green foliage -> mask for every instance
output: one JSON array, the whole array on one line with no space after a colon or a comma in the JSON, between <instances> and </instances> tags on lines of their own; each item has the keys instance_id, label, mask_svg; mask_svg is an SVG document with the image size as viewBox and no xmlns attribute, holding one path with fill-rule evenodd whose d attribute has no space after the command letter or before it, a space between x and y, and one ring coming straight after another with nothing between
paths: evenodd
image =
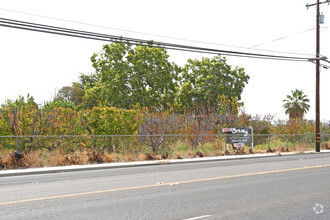
<instances>
[{"instance_id":1,"label":"green foliage","mask_svg":"<svg viewBox=\"0 0 330 220\"><path fill-rule=\"evenodd\" d=\"M44 110L52 110L59 107L64 108L69 108L73 110L76 110L77 109L76 105L73 102L69 101L60 100L56 101L46 102L43 107Z\"/></svg>"},{"instance_id":2,"label":"green foliage","mask_svg":"<svg viewBox=\"0 0 330 220\"><path fill-rule=\"evenodd\" d=\"M63 103L72 103L76 106L80 105L83 101L83 97L85 96L85 92L84 87L81 83L74 82L72 86L65 86L63 87L59 90L58 91L53 101L54 102L60 102L61 104L57 106L66 107Z\"/></svg>"},{"instance_id":3,"label":"green foliage","mask_svg":"<svg viewBox=\"0 0 330 220\"><path fill-rule=\"evenodd\" d=\"M1 135L74 135L72 134L80 135L84 134L99 135L110 135L123 134L127 135L134 134L137 130L140 123L140 115L138 110L127 110L105 107L95 107L90 110L85 110L77 111L72 103L58 101L46 104L41 110L36 105L23 102L19 105L11 105L3 106L0 112L0 121Z\"/></svg>"},{"instance_id":4,"label":"green foliage","mask_svg":"<svg viewBox=\"0 0 330 220\"><path fill-rule=\"evenodd\" d=\"M271 130L273 127L272 123L274 119L274 116L267 114L269 115L260 116L262 115L255 115L253 116L246 114L243 112L238 116L238 120L239 124L234 127L247 127L252 126L253 128L253 133L256 134L270 134Z\"/></svg>"},{"instance_id":5,"label":"green foliage","mask_svg":"<svg viewBox=\"0 0 330 220\"><path fill-rule=\"evenodd\" d=\"M296 89L291 91L292 95L287 95L287 99L283 100L284 104L283 106L285 109L285 113L290 115L289 116L290 120L293 119L299 119L301 120L303 118L304 114L308 112L310 107L309 102L309 100L302 90L300 90Z\"/></svg>"},{"instance_id":6,"label":"green foliage","mask_svg":"<svg viewBox=\"0 0 330 220\"><path fill-rule=\"evenodd\" d=\"M53 125L51 130L48 134L55 135L77 135L81 134L82 128L77 119L77 115L78 113L75 109L59 107L56 107L51 110L47 111L51 113L53 120Z\"/></svg>"},{"instance_id":7,"label":"green foliage","mask_svg":"<svg viewBox=\"0 0 330 220\"><path fill-rule=\"evenodd\" d=\"M62 101L56 101L48 103L39 109L37 104L35 104L31 98L25 101L22 97L15 101L8 101L8 103L2 106L0 113L0 136L30 136L11 139L0 139L0 146L11 147L16 147L16 141L18 141L20 150L27 150L42 148L52 149L60 147L67 150L72 148L76 143L74 138L64 138L65 135L84 135L88 134L92 136L92 140L83 141L85 146L104 146L110 146L114 141L112 138L98 142L92 135L109 135L123 134L130 135L136 132L140 123L139 111L133 110L124 110L113 108L102 108L96 107L91 110L77 110L73 103ZM41 136L44 135L56 135L56 137L50 138L39 138L34 136ZM119 146L120 144L117 139L116 145Z\"/></svg>"},{"instance_id":8,"label":"green foliage","mask_svg":"<svg viewBox=\"0 0 330 220\"><path fill-rule=\"evenodd\" d=\"M217 110L218 110L220 114L225 115L231 114L232 115L238 115L240 108L243 107L244 104L241 102L239 102L237 97L231 97L224 95L219 95L217 99Z\"/></svg>"},{"instance_id":9,"label":"green foliage","mask_svg":"<svg viewBox=\"0 0 330 220\"><path fill-rule=\"evenodd\" d=\"M84 76L81 83L89 83L86 87L86 94L84 101L86 106L90 105L107 106L130 109L137 104L141 106L150 106L161 105L166 106L174 103L176 94L178 89L175 80L178 80L178 75L179 69L175 64L168 61L168 55L166 49L152 47L152 42L148 45L132 46L128 44L118 43L104 45L101 52L92 56L91 60L96 73L92 77L93 81Z\"/></svg>"},{"instance_id":10,"label":"green foliage","mask_svg":"<svg viewBox=\"0 0 330 220\"><path fill-rule=\"evenodd\" d=\"M1 109L0 112L0 136L7 136L12 134L10 127L8 123L8 113L5 109Z\"/></svg>"},{"instance_id":11,"label":"green foliage","mask_svg":"<svg viewBox=\"0 0 330 220\"><path fill-rule=\"evenodd\" d=\"M82 126L83 126L90 135L130 135L134 134L137 130L140 122L139 112L135 110L126 110L118 109L111 107L95 107L91 110L80 111L78 114L78 117Z\"/></svg>"},{"instance_id":12,"label":"green foliage","mask_svg":"<svg viewBox=\"0 0 330 220\"><path fill-rule=\"evenodd\" d=\"M194 106L207 104L217 108L219 110L224 109L232 114L238 114L239 107L243 104L238 102L240 100L242 92L249 79L243 68L237 67L233 68L225 62L227 60L219 55L212 58L202 58L202 60L191 60L190 58L184 68L181 68L174 63L169 62L169 56L166 49L156 47L152 42L135 46L123 42L104 45L102 51L93 55L91 59L95 72L89 75L85 74L81 74L79 78L79 82L74 83L72 87L63 87L58 94L60 98L74 102L79 109L91 109L96 106L101 107L112 107L128 109L133 109L153 106L162 111L172 109L182 113L185 108ZM71 90L74 88L84 89L84 92L80 91L79 102L71 99L71 94L78 93ZM223 100L222 95L226 100L230 100L230 103L222 103Z\"/></svg>"},{"instance_id":13,"label":"green foliage","mask_svg":"<svg viewBox=\"0 0 330 220\"><path fill-rule=\"evenodd\" d=\"M178 102L183 106L193 106L208 103L214 106L218 106L218 98L220 94L229 97L236 97L240 100L243 89L249 80L249 76L245 74L244 68L235 67L234 69L226 63L226 59L219 56L211 58L202 58L202 60L193 60L189 59L182 72L183 77L182 86L180 90Z\"/></svg>"},{"instance_id":14,"label":"green foliage","mask_svg":"<svg viewBox=\"0 0 330 220\"><path fill-rule=\"evenodd\" d=\"M288 121L285 121L279 120L275 122L275 124L271 130L271 133L276 134L298 134L311 133L315 133L315 128L314 123L309 122L306 120L296 119L292 119Z\"/></svg>"},{"instance_id":15,"label":"green foliage","mask_svg":"<svg viewBox=\"0 0 330 220\"><path fill-rule=\"evenodd\" d=\"M79 82L75 82L74 81L73 86L78 87L83 89L90 88L94 87L94 86L96 83L98 79L97 75L95 74L80 74L79 78Z\"/></svg>"},{"instance_id":16,"label":"green foliage","mask_svg":"<svg viewBox=\"0 0 330 220\"><path fill-rule=\"evenodd\" d=\"M1 112L2 124L4 128L5 133L10 133L14 135L33 135L40 132L42 126L40 124L38 125L37 121L42 118L43 115L41 115L37 104L35 103L33 98L28 95L26 101L25 101L24 97L20 96L19 98L14 101L8 99L6 104L2 105Z\"/></svg>"},{"instance_id":17,"label":"green foliage","mask_svg":"<svg viewBox=\"0 0 330 220\"><path fill-rule=\"evenodd\" d=\"M27 96L26 101L25 98L22 96L18 96L20 97L15 100L10 100L8 99L5 104L2 104L2 108L6 108L17 109L23 106L30 105L31 105L37 108L38 106L38 105L34 100L33 96L30 96L28 93Z\"/></svg>"}]
</instances>

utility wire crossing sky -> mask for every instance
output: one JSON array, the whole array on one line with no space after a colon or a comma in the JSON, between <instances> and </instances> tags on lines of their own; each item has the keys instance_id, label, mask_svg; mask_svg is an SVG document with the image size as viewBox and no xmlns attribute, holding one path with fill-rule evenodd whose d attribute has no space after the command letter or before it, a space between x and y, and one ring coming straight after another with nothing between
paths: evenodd
<instances>
[{"instance_id":1,"label":"utility wire crossing sky","mask_svg":"<svg viewBox=\"0 0 330 220\"><path fill-rule=\"evenodd\" d=\"M94 71L89 60L93 53L99 52L106 41L117 40L121 35L123 40L133 43L147 43L152 40L155 46L160 46L169 49L170 60L182 66L188 58L199 59L220 54L227 57L228 63L234 66L243 67L251 78L242 95L246 113L253 114L273 114L276 118L287 119L283 107L283 99L295 89L303 90L311 101L311 108L306 118L315 120L315 65L311 62L285 62L288 60L307 61L315 57L315 34L316 12L312 8L306 9L306 1L296 0L289 1L281 0L274 2L255 0L220 1L210 0L206 2L184 0L180 1L169 0L163 5L150 0L133 1L129 0L117 1L108 1L98 0L91 2L73 0L69 2L62 0L52 3L39 0L32 0L28 2L21 0L3 1L0 10L0 58L2 62L0 69L2 78L0 86L0 103L4 103L7 98L14 99L21 95L29 93L41 103L52 98L56 90L77 80L80 73L90 73ZM330 93L328 86L330 79L330 70L325 69L330 63L322 61L321 84L321 119L329 121ZM321 56L330 57L329 30L327 20L330 16L330 7L326 3L320 8L325 17L325 23L321 28ZM39 31L57 32L55 34L46 34ZM97 38L97 40L82 39L81 37ZM70 34L74 37L61 36L58 34Z\"/></svg>"},{"instance_id":2,"label":"utility wire crossing sky","mask_svg":"<svg viewBox=\"0 0 330 220\"><path fill-rule=\"evenodd\" d=\"M72 37L76 37L93 40L97 40L111 42L122 43L134 45L139 45L143 44L148 46L153 47L163 48L171 50L178 50L188 52L192 52L212 54L230 56L246 57L250 58L269 59L279 60L296 61L310 61L316 58L280 56L278 55L261 54L242 52L235 51L223 50L185 45L167 43L140 39L123 37L121 36L110 35L91 32L78 30L59 27L40 24L21 21L8 19L4 18L0 18L0 26L19 29L24 30L33 31L51 34L54 34Z\"/></svg>"}]
</instances>

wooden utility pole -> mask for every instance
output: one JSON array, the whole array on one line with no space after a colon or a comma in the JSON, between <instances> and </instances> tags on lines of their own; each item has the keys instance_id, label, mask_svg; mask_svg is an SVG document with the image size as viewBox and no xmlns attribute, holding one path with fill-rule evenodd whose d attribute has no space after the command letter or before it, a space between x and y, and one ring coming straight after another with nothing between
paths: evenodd
<instances>
[{"instance_id":1,"label":"wooden utility pole","mask_svg":"<svg viewBox=\"0 0 330 220\"><path fill-rule=\"evenodd\" d=\"M316 112L315 127L316 125L315 134L316 138L315 145L315 150L316 152L320 152L320 124L320 58L320 8L320 4L328 3L329 5L330 1L330 0L324 1L325 2L320 2L320 0L317 0L317 3L313 4L307 4L306 7L308 8L316 5L317 16L316 17L316 60L315 58L316 64Z\"/></svg>"}]
</instances>

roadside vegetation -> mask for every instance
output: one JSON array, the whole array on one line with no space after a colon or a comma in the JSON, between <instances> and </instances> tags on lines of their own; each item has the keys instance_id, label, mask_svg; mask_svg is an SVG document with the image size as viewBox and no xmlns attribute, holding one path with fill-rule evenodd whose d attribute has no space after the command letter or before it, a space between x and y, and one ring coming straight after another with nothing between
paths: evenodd
<instances>
[{"instance_id":1,"label":"roadside vegetation","mask_svg":"<svg viewBox=\"0 0 330 220\"><path fill-rule=\"evenodd\" d=\"M228 65L225 58L220 56L198 60L190 60L182 67L170 62L166 49L154 47L151 41L149 46L132 46L128 44L115 43L104 45L102 51L93 55L91 59L95 72L88 74L81 74L78 81L60 89L52 101L41 104L36 103L31 96L10 100L0 106L0 169L27 167L60 166L65 165L163 159L174 159L261 152L280 152L312 150L315 130L314 122L305 120L303 116L309 109L307 96L300 90L294 90L284 101L284 108L289 117L287 121L276 120L274 115L250 115L242 110L241 94L249 79L243 68ZM247 127L252 125L254 132L254 151L248 146L236 149L227 148L222 128L229 127ZM322 134L330 134L330 123L325 121L322 125ZM322 142L324 148L330 148L329 135L324 135ZM21 156L14 155L15 150Z\"/></svg>"},{"instance_id":2,"label":"roadside vegetation","mask_svg":"<svg viewBox=\"0 0 330 220\"><path fill-rule=\"evenodd\" d=\"M133 161L156 160L178 159L202 157L230 155L236 155L256 153L278 153L279 155L283 152L301 152L314 150L315 145L313 142L313 135L305 136L305 143L302 142L303 136L285 136L281 137L273 135L261 136L256 135L257 142L254 148L254 152L249 145L242 148L231 149L227 150L224 136L221 138L213 136L207 137L204 143L194 148L185 137L173 137L156 153L146 146L142 144L134 137L130 138L126 137L127 142L131 141L137 144L127 145L125 151L122 150L114 151L107 149L97 149L85 147L80 147L76 150L71 150L62 146L55 149L42 148L36 149L19 151L23 158L19 158L14 154L15 150L7 148L1 148L0 153L0 169L26 168L39 167L79 165L105 163L128 162ZM323 145L323 149L330 149L330 137L329 135Z\"/></svg>"}]
</instances>

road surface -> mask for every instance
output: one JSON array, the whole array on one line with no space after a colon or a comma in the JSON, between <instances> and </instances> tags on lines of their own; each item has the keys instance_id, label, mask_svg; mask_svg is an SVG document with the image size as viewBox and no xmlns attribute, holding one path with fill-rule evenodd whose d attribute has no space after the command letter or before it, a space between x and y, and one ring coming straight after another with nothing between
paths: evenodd
<instances>
[{"instance_id":1,"label":"road surface","mask_svg":"<svg viewBox=\"0 0 330 220\"><path fill-rule=\"evenodd\" d=\"M0 219L167 219L279 219L330 219L330 154L312 154L270 158L264 158L224 161L140 167L48 174L8 177L0 177Z\"/></svg>"}]
</instances>

